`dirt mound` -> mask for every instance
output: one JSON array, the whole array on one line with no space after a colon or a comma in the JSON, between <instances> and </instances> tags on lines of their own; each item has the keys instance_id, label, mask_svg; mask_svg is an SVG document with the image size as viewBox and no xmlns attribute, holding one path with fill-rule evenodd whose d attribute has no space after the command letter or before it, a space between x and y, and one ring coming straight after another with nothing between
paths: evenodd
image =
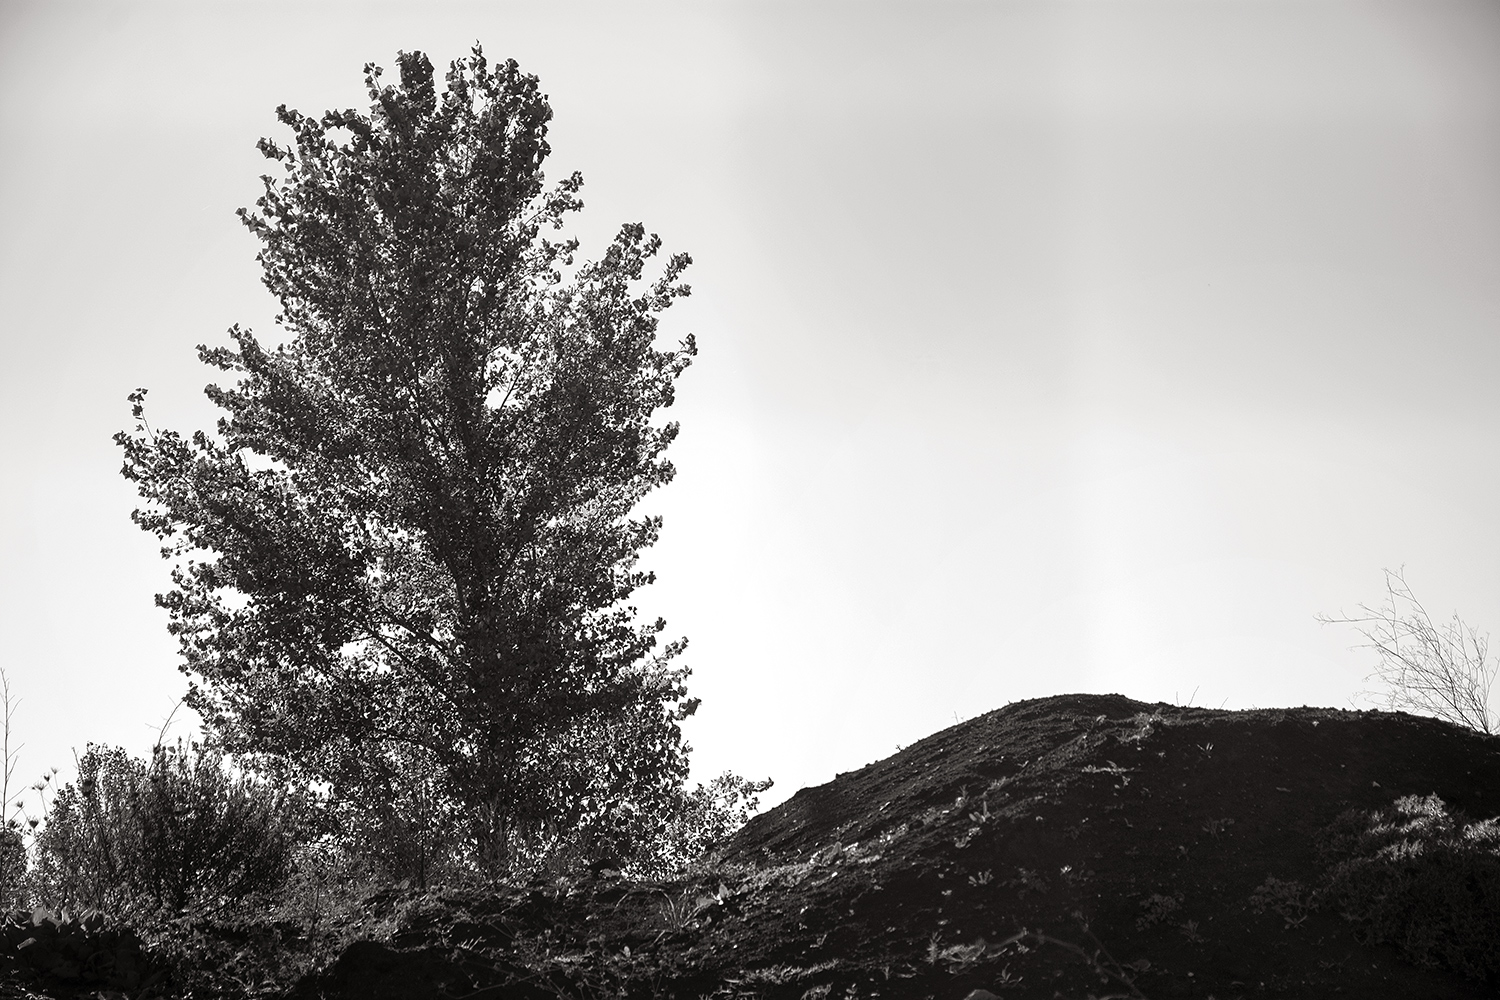
<instances>
[{"instance_id":1,"label":"dirt mound","mask_svg":"<svg viewBox=\"0 0 1500 1000\"><path fill-rule=\"evenodd\" d=\"M930 971L945 966L957 985L1021 996L1137 995L1230 997L1268 992L1310 996L1346 989L1381 996L1492 996L1491 988L1400 960L1396 947L1361 943L1370 937L1315 897L1328 869L1325 832L1351 810L1379 810L1407 796L1436 796L1454 812L1482 818L1500 814L1500 740L1429 719L1399 714L1305 708L1230 712L1142 704L1119 696L1063 696L1014 704L942 731L884 760L807 790L745 826L726 847L726 861L762 867L811 863L816 890L794 893L799 916L784 936L822 944L806 954L837 954L840 967L912 976L916 995L963 997Z\"/></svg>"},{"instance_id":2,"label":"dirt mound","mask_svg":"<svg viewBox=\"0 0 1500 1000\"><path fill-rule=\"evenodd\" d=\"M773 997L1019 997L1351 995L1479 998L1495 988L1449 969L1420 967L1368 928L1341 917L1334 899L1318 895L1330 865L1326 831L1413 795L1474 818L1500 814L1500 741L1432 720L1398 714L1305 708L1232 712L1143 704L1118 696L1065 696L1017 703L935 734L893 756L799 793L738 831L699 879L657 885L594 878L487 894L441 894L407 900L402 930L369 963L349 954L328 972L298 984L299 998L371 996L375 981L400 976L403 996L452 996L496 986L508 996Z\"/></svg>"},{"instance_id":3,"label":"dirt mound","mask_svg":"<svg viewBox=\"0 0 1500 1000\"><path fill-rule=\"evenodd\" d=\"M1485 954L1454 957L1454 939L1493 949L1500 894L1500 830L1467 821L1500 814L1500 740L1422 717L1309 708L1227 712L1138 703L1122 697L1079 695L1016 703L935 734L886 759L799 793L738 831L696 879L644 884L593 876L497 891L387 895L379 904L396 930L382 941L358 943L289 994L299 998L507 996L734 998L986 998L1350 996L1494 997ZM1433 916L1420 894L1443 877L1465 894L1462 934L1437 933L1447 952L1399 929ZM1337 854L1370 842L1385 849L1404 838L1405 849L1351 861ZM1443 830L1447 854L1411 845L1429 828ZM1369 880L1403 864L1399 893ZM1415 892L1411 912L1390 907Z\"/></svg>"}]
</instances>

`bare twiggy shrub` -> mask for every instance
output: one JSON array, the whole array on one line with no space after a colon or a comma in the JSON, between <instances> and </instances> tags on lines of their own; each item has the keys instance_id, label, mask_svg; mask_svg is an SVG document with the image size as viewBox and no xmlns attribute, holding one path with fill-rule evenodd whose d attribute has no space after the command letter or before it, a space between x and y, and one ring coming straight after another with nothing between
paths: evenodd
<instances>
[{"instance_id":1,"label":"bare twiggy shrub","mask_svg":"<svg viewBox=\"0 0 1500 1000\"><path fill-rule=\"evenodd\" d=\"M25 906L28 900L24 885L28 870L28 858L20 818L4 819L4 813L10 810L14 796L10 790L20 746L12 747L12 714L20 699L13 699L7 673L0 667L0 905L7 909Z\"/></svg>"},{"instance_id":2,"label":"bare twiggy shrub","mask_svg":"<svg viewBox=\"0 0 1500 1000\"><path fill-rule=\"evenodd\" d=\"M0 762L0 811L9 811L14 796L10 791L17 757L22 746L18 745L12 750L12 718L14 709L19 705L19 699L13 699L7 673L0 667L0 757L4 757Z\"/></svg>"},{"instance_id":3,"label":"bare twiggy shrub","mask_svg":"<svg viewBox=\"0 0 1500 1000\"><path fill-rule=\"evenodd\" d=\"M1360 605L1358 615L1318 616L1320 623L1352 624L1368 641L1361 646L1376 651L1379 659L1373 675L1387 686L1386 699L1389 708L1434 716L1490 735L1500 730L1500 717L1489 710L1490 695L1498 665L1488 657L1489 634L1482 634L1455 615L1447 622L1435 623L1404 579L1404 570L1386 571L1387 600L1378 608Z\"/></svg>"}]
</instances>

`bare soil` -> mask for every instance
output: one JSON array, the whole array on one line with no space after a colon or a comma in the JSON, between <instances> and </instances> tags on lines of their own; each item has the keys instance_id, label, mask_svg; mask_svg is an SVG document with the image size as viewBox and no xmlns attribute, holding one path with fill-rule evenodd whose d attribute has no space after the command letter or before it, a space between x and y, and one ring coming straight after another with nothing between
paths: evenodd
<instances>
[{"instance_id":1,"label":"bare soil","mask_svg":"<svg viewBox=\"0 0 1500 1000\"><path fill-rule=\"evenodd\" d=\"M1500 814L1500 740L1412 715L1307 708L1234 712L1144 704L1118 696L1076 695L1016 703L939 732L891 757L799 793L738 831L702 878L663 885L597 878L494 895L411 899L404 929L387 942L355 945L324 973L298 984L297 998L454 996L891 997L962 999L979 989L1006 997L1238 997L1251 995L1492 998L1496 987L1404 962L1393 945L1371 945L1336 912L1300 910L1295 897L1257 908L1252 898L1269 877L1312 890L1321 878L1317 837L1345 809L1387 807L1397 796L1434 794L1473 818Z\"/></svg>"},{"instance_id":2,"label":"bare soil","mask_svg":"<svg viewBox=\"0 0 1500 1000\"><path fill-rule=\"evenodd\" d=\"M1497 986L1406 961L1392 944L1375 944L1330 906L1308 906L1327 868L1317 852L1321 834L1347 809L1388 807L1400 795L1435 795L1475 820L1500 814L1500 739L1406 714L1306 708L1230 712L1139 703L1120 696L1072 695L1015 703L939 732L888 758L799 793L744 826L696 878L668 883L631 883L604 873L494 892L387 893L367 901L367 913L394 930L348 946L320 971L263 991L301 1000L488 997L830 998L875 997L951 1000L1002 998L1349 996L1465 999L1497 996Z\"/></svg>"}]
</instances>

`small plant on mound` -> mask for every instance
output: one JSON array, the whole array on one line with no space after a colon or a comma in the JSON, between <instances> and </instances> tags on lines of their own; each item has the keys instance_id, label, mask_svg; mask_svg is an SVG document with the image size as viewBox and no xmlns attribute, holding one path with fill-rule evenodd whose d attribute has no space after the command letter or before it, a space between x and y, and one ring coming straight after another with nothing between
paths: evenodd
<instances>
[{"instance_id":1,"label":"small plant on mound","mask_svg":"<svg viewBox=\"0 0 1500 1000\"><path fill-rule=\"evenodd\" d=\"M1352 810L1343 814L1325 835L1322 854L1331 867L1319 895L1335 904L1345 917L1359 925L1372 943L1394 943L1406 958L1421 966L1449 968L1474 979L1500 981L1500 854L1500 824L1495 820L1471 823L1460 813L1451 813L1440 798L1406 796L1378 810Z\"/></svg>"},{"instance_id":2,"label":"small plant on mound","mask_svg":"<svg viewBox=\"0 0 1500 1000\"><path fill-rule=\"evenodd\" d=\"M38 840L32 887L39 903L55 908L99 910L146 927L185 912L212 914L246 898L275 894L289 878L298 830L294 801L285 793L253 779L228 775L220 755L198 744L157 747L150 762L131 757L122 750L91 745L78 764L78 779L58 792Z\"/></svg>"},{"instance_id":3,"label":"small plant on mound","mask_svg":"<svg viewBox=\"0 0 1500 1000\"><path fill-rule=\"evenodd\" d=\"M1262 884L1255 889L1250 898L1250 907L1254 913L1261 914L1270 911L1283 918L1286 929L1294 929L1303 926L1310 912L1315 908L1316 901L1299 882L1268 876Z\"/></svg>"}]
</instances>

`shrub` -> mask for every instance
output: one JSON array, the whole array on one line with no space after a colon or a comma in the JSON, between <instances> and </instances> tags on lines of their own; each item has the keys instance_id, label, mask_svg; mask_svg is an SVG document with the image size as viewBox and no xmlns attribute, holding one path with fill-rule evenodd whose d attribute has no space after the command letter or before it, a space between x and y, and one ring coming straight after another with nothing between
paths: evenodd
<instances>
[{"instance_id":1,"label":"shrub","mask_svg":"<svg viewBox=\"0 0 1500 1000\"><path fill-rule=\"evenodd\" d=\"M337 920L356 909L363 899L394 882L351 846L346 838L325 834L297 845L294 851L292 873L279 895L279 906L273 911L278 918L300 922L312 927Z\"/></svg>"},{"instance_id":2,"label":"shrub","mask_svg":"<svg viewBox=\"0 0 1500 1000\"><path fill-rule=\"evenodd\" d=\"M83 990L91 988L89 996L121 996L120 990L143 996L156 994L152 989L165 974L131 929L114 926L100 913L56 914L39 909L35 911L17 910L0 917L0 972L5 976L5 997L28 997L56 995L50 992L33 992L20 984L28 982L42 988L62 986L68 996L83 995Z\"/></svg>"},{"instance_id":3,"label":"shrub","mask_svg":"<svg viewBox=\"0 0 1500 1000\"><path fill-rule=\"evenodd\" d=\"M15 823L0 827L0 908L11 910L24 908L30 903L26 887L28 871L28 858L23 834Z\"/></svg>"},{"instance_id":4,"label":"shrub","mask_svg":"<svg viewBox=\"0 0 1500 1000\"><path fill-rule=\"evenodd\" d=\"M626 867L626 874L640 878L663 878L682 874L693 865L706 859L710 852L746 823L759 807L759 793L772 787L772 780L752 781L730 772L725 772L705 785L699 783L691 793L684 788L678 797L674 809L648 849L640 852Z\"/></svg>"},{"instance_id":5,"label":"shrub","mask_svg":"<svg viewBox=\"0 0 1500 1000\"><path fill-rule=\"evenodd\" d=\"M1143 912L1136 920L1137 929L1142 930L1164 922L1181 908L1183 897L1180 892L1170 896L1157 893L1140 899L1139 905Z\"/></svg>"},{"instance_id":6,"label":"shrub","mask_svg":"<svg viewBox=\"0 0 1500 1000\"><path fill-rule=\"evenodd\" d=\"M1300 882L1268 876L1253 892L1250 898L1250 909L1257 914L1262 914L1269 910L1282 917L1286 929L1293 929L1301 926L1315 907L1316 901Z\"/></svg>"},{"instance_id":7,"label":"shrub","mask_svg":"<svg viewBox=\"0 0 1500 1000\"><path fill-rule=\"evenodd\" d=\"M1317 616L1320 622L1353 624L1367 641L1364 645L1379 656L1374 675L1388 686L1387 703L1392 710L1410 710L1490 734L1500 731L1500 715L1490 712L1489 699L1500 665L1489 656L1489 638L1454 614L1449 622L1434 622L1406 582L1403 571L1386 570L1387 600L1379 609L1360 604L1358 616Z\"/></svg>"},{"instance_id":8,"label":"shrub","mask_svg":"<svg viewBox=\"0 0 1500 1000\"><path fill-rule=\"evenodd\" d=\"M123 750L91 745L79 763L78 779L58 792L38 841L33 885L40 902L55 907L99 909L126 918L154 921L185 911L214 912L244 898L278 891L289 878L299 827L299 803L285 793L255 779L228 775L221 755L200 746L157 747L150 762L129 757Z\"/></svg>"},{"instance_id":9,"label":"shrub","mask_svg":"<svg viewBox=\"0 0 1500 1000\"><path fill-rule=\"evenodd\" d=\"M388 883L408 882L423 888L435 882L451 881L463 869L461 816L443 789L441 768L434 755L416 746L393 746L379 757L378 776L366 780L373 793L355 797L335 793L324 805L331 839L325 840L319 850L303 854L299 867L331 871L356 865L373 878Z\"/></svg>"},{"instance_id":10,"label":"shrub","mask_svg":"<svg viewBox=\"0 0 1500 1000\"><path fill-rule=\"evenodd\" d=\"M527 879L541 874L610 869L634 878L666 878L680 875L746 822L759 806L758 795L772 786L771 780L752 781L728 772L689 791L676 767L664 767L653 786L621 800L619 778L642 774L639 762L619 761L620 754L651 754L650 731L626 735L616 731L622 720L592 719L558 739L575 744L537 757L535 783L558 789L557 797L533 804L533 814L557 817L532 827L507 827L502 816L481 806L469 811L458 810L443 792L440 768L417 749L391 757L390 777L381 795L366 801L346 801L335 795L327 802L328 836L298 853L297 895L324 896L327 880L357 883L367 888L404 882L419 887ZM674 757L664 752L661 759L670 764Z\"/></svg>"},{"instance_id":11,"label":"shrub","mask_svg":"<svg viewBox=\"0 0 1500 1000\"><path fill-rule=\"evenodd\" d=\"M1401 797L1391 806L1375 810L1351 810L1340 816L1325 835L1322 847L1325 863L1332 864L1319 895L1337 906L1345 918L1358 924L1371 942L1396 944L1405 958L1425 967L1445 966L1474 979L1500 979L1500 939L1495 932L1500 925L1500 824L1495 820L1471 823L1460 813L1450 813L1441 799L1434 795Z\"/></svg>"}]
</instances>

